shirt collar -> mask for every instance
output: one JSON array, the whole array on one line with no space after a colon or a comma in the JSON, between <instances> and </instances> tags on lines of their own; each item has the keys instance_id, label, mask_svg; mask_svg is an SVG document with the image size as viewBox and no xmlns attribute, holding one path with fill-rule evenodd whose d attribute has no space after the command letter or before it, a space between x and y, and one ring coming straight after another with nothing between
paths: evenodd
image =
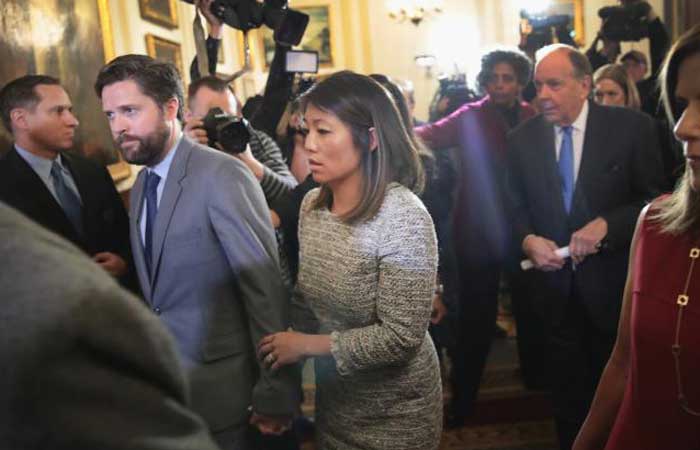
<instances>
[{"instance_id":1,"label":"shirt collar","mask_svg":"<svg viewBox=\"0 0 700 450\"><path fill-rule=\"evenodd\" d=\"M586 100L583 105L581 110L578 116L575 121L571 125L573 131L581 132L585 132L585 130L589 108L588 100ZM560 133L563 127L555 125L555 132Z\"/></svg>"},{"instance_id":2,"label":"shirt collar","mask_svg":"<svg viewBox=\"0 0 700 450\"><path fill-rule=\"evenodd\" d=\"M173 146L168 152L165 158L153 167L148 169L149 171L154 172L159 176L161 180L166 180L172 161L183 136L181 131Z\"/></svg>"},{"instance_id":3,"label":"shirt collar","mask_svg":"<svg viewBox=\"0 0 700 450\"><path fill-rule=\"evenodd\" d=\"M54 161L56 161L63 172L67 170L62 160L60 152L55 159L48 159L37 155L15 144L15 148L20 155L30 166L38 174L45 179L50 179L51 169Z\"/></svg>"}]
</instances>

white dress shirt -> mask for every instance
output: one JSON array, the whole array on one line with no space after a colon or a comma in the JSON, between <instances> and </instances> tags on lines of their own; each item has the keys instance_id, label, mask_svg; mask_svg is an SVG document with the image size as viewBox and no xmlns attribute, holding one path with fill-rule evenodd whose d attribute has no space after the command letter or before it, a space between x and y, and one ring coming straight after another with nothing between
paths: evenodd
<instances>
[{"instance_id":1,"label":"white dress shirt","mask_svg":"<svg viewBox=\"0 0 700 450\"><path fill-rule=\"evenodd\" d=\"M46 186L49 191L59 204L61 204L54 187L53 179L51 173L52 164L54 160L41 157L22 148L15 144L15 148L22 159L24 159L39 177ZM72 175L65 165L63 164L60 152L55 159L61 170L65 184L76 196L82 204L82 200Z\"/></svg>"},{"instance_id":2,"label":"white dress shirt","mask_svg":"<svg viewBox=\"0 0 700 450\"><path fill-rule=\"evenodd\" d=\"M157 206L159 207L164 188L172 161L176 152L183 135L180 133L173 146L169 151L165 158L154 167L147 167L143 169L150 172L154 172L161 178L157 187ZM143 243L145 247L146 212L145 183L144 184L144 195L142 203L142 209L140 217L140 230Z\"/></svg>"}]
</instances>

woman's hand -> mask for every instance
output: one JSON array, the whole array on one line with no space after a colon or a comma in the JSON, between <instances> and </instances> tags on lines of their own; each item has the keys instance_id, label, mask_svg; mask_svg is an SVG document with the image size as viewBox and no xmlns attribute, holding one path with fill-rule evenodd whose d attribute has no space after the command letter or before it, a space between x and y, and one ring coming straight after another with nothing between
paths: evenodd
<instances>
[{"instance_id":1,"label":"woman's hand","mask_svg":"<svg viewBox=\"0 0 700 450\"><path fill-rule=\"evenodd\" d=\"M258 345L258 357L268 369L276 370L283 366L295 363L299 361L306 356L307 341L310 336L305 334L291 331L292 332L280 332L266 336L262 339Z\"/></svg>"}]
</instances>

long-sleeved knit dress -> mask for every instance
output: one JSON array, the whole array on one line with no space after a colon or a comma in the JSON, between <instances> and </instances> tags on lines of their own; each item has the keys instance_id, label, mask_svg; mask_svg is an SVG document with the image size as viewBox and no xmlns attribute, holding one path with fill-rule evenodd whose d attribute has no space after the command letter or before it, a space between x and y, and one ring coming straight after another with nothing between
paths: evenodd
<instances>
[{"instance_id":1,"label":"long-sleeved knit dress","mask_svg":"<svg viewBox=\"0 0 700 450\"><path fill-rule=\"evenodd\" d=\"M391 184L380 210L371 220L352 225L344 224L326 208L313 209L312 204L320 192L316 188L306 196L302 205L299 230L300 246L300 269L294 301L294 329L308 333L331 334L332 356L315 358L316 380L316 419L318 448L323 450L376 449L429 450L438 448L442 427L442 395L437 356L432 342L427 333L437 265L437 245L432 221L420 200L404 186Z\"/></svg>"}]
</instances>

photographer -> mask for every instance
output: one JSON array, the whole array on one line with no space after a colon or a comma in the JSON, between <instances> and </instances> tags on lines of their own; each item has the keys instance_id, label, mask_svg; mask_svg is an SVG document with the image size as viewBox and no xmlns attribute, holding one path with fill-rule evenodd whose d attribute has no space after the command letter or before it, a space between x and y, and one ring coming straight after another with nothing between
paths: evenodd
<instances>
[{"instance_id":1,"label":"photographer","mask_svg":"<svg viewBox=\"0 0 700 450\"><path fill-rule=\"evenodd\" d=\"M641 0L620 0L621 6L601 8L597 14L604 20L599 34L604 41L634 41L648 36L651 62L651 72L649 77L644 78L647 69L646 64L646 59L641 52L633 50L622 56L621 61L637 84L642 104L642 110L655 117L659 117L658 111L659 99L656 84L658 72L670 44L670 38L666 28L654 10L648 2ZM590 62L594 65L595 59Z\"/></svg>"},{"instance_id":2,"label":"photographer","mask_svg":"<svg viewBox=\"0 0 700 450\"><path fill-rule=\"evenodd\" d=\"M260 183L268 203L272 202L296 186L297 182L289 170L282 157L281 151L277 144L266 134L247 125L250 136L250 141L243 152L233 154L244 162ZM224 81L212 76L207 76L191 83L188 89L188 109L185 116L186 121L185 132L190 138L205 145L209 144L211 137L203 127L203 119L212 108L220 108L226 115L237 118L239 113L235 97L231 89Z\"/></svg>"},{"instance_id":3,"label":"photographer","mask_svg":"<svg viewBox=\"0 0 700 450\"><path fill-rule=\"evenodd\" d=\"M621 42L605 38L600 31L599 31L595 39L585 54L589 61L594 72L601 67L608 64L614 64L621 52L620 43ZM598 44L602 41L602 48L598 51Z\"/></svg>"}]
</instances>

